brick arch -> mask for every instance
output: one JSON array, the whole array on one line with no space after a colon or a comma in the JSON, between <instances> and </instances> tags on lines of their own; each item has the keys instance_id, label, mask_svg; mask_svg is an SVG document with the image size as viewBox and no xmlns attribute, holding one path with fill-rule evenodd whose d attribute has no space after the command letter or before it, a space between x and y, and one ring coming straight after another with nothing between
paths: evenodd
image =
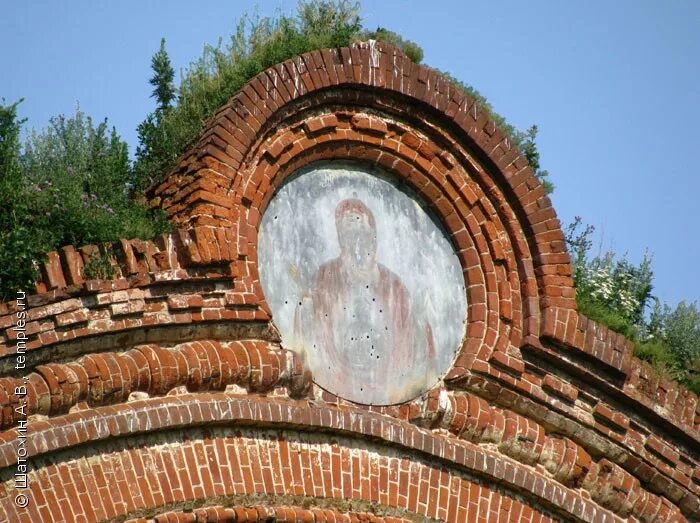
<instances>
[{"instance_id":1,"label":"brick arch","mask_svg":"<svg viewBox=\"0 0 700 523\"><path fill-rule=\"evenodd\" d=\"M248 263L243 271L251 276L250 285L256 285L255 236L260 214L276 186L265 167L260 166L263 160L326 159L334 157L327 142L311 152L313 135L332 127L332 105L348 114L370 112L359 124L374 140L363 137L364 157L414 182L407 171L435 159L443 165L437 169L424 199L436 206L453 207L452 223L443 215L443 222L454 235L462 228L473 236L485 235L478 250L489 250L487 243L498 243L500 232L506 233L514 253L515 279L502 271L499 264L479 259L473 268L500 274L501 293L493 293L491 300L502 298L508 286L517 286L521 303L490 304L483 316L499 315L502 309L519 307L514 337L505 336L517 348L522 339L539 336L542 309L576 310L570 264L560 225L544 190L523 157L476 102L434 71L413 63L395 47L373 41L340 49L315 51L277 65L256 76L208 121L198 143L180 159L178 166L165 181L151 191L153 205L162 206L177 225L197 228L237 227L248 240L237 250ZM420 140L399 145L417 148L415 161L386 165L376 156L384 123L374 130L371 115L378 110L393 118L399 114L426 133L428 144ZM267 140L298 114L325 112L330 119L307 122L272 144ZM445 176L457 168L468 174L473 186L458 183L446 189ZM483 329L482 337L498 338L499 330L485 321L472 329ZM472 222L491 218L497 219L485 230ZM308 141L294 138L293 131L303 127ZM340 132L335 136L349 147L356 146ZM431 150L430 142L447 144L446 150ZM499 351L508 353L507 341L500 341ZM432 158L420 155L421 146Z\"/></svg>"},{"instance_id":2,"label":"brick arch","mask_svg":"<svg viewBox=\"0 0 700 523\"><path fill-rule=\"evenodd\" d=\"M59 419L35 424L35 431L26 437L31 468L29 483L34 503L20 508L13 502L19 491L10 479L0 494L0 521L110 521L130 517L226 501L232 505L300 505L320 508L369 507L381 515L462 522L472 513L488 521L539 521L622 521L574 489L565 487L552 478L476 445L455 441L381 415L319 405L314 402L243 398L220 393L135 401L129 404L78 411ZM4 467L13 461L12 442L4 438L0 445L0 463Z\"/></svg>"},{"instance_id":3,"label":"brick arch","mask_svg":"<svg viewBox=\"0 0 700 523\"><path fill-rule=\"evenodd\" d=\"M166 481L181 457L165 462L158 450L171 435L220 434L235 439L237 431L268 430L315 435L306 456L345 437L350 454L371 447L440 469L425 482L429 492L443 477L443 469L489 491L489 504L471 497L472 485L463 491L469 509L487 517L536 518L547 510L566 520L694 521L700 519L699 404L697 396L655 373L650 365L632 357L632 342L579 314L574 308L567 257L561 253L561 230L535 178L475 104L431 72L408 63L397 50L380 44L361 44L348 49L319 51L277 66L252 81L211 121L197 146L181 159L178 169L152 193L154 205L162 205L181 228L152 241L123 240L112 246L113 279L89 280L82 269L97 246L67 247L47 255L35 293L27 298L27 368L16 368L17 315L24 305L0 303L0 521L59 521L70 506L80 511L118 500L117 519L147 517L143 510L129 511L124 479L139 475L139 459L151 455L158 466L148 469ZM285 177L311 162L350 158L378 166L406 181L432 209L459 250L468 286L473 326L456 366L436 388L408 403L379 407L356 405L316 389L299 359L281 347L257 281L256 228L268 200ZM220 499L201 474L222 472L208 460L196 463L198 496L182 505L163 503L145 509L156 521L214 517L258 519L261 504L294 510L294 518L319 521L350 517L352 511L326 508L327 496L314 492L300 499ZM17 449L25 443L31 459L31 505L25 512L15 505ZM98 496L86 487L99 480L94 462L109 463L113 476ZM438 497L421 508L451 513L454 496L438 488ZM191 446L192 437L175 451L209 458L206 449ZM142 501L157 483L134 483ZM456 520L464 522L463 498L459 494ZM23 402L20 387L26 387L24 412L15 410ZM341 462L341 478L353 468ZM500 160L488 155L507 148ZM30 425L26 441L22 432L25 420Z\"/></svg>"},{"instance_id":4,"label":"brick arch","mask_svg":"<svg viewBox=\"0 0 700 523\"><path fill-rule=\"evenodd\" d=\"M180 511L175 510L160 513L151 518L142 517L129 520L125 523L252 523L272 521L279 523L373 523L409 523L413 520L392 516L379 516L372 512L345 511L329 508L305 508L297 506L263 505L230 506L215 505L201 507L194 510Z\"/></svg>"}]
</instances>

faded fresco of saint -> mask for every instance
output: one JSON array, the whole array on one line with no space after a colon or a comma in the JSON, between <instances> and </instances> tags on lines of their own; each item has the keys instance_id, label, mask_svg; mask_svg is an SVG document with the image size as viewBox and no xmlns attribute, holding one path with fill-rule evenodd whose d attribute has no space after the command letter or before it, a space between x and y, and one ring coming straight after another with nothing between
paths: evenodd
<instances>
[{"instance_id":1,"label":"faded fresco of saint","mask_svg":"<svg viewBox=\"0 0 700 523\"><path fill-rule=\"evenodd\" d=\"M315 383L329 392L358 403L380 405L395 404L414 398L434 385L451 364L463 338L466 319L466 295L461 266L452 246L439 224L412 193L379 170L346 163L331 163L309 168L293 176L278 189L263 215L258 242L258 262L261 283L284 347L296 352L311 371Z\"/></svg>"},{"instance_id":2,"label":"faded fresco of saint","mask_svg":"<svg viewBox=\"0 0 700 523\"><path fill-rule=\"evenodd\" d=\"M390 403L400 398L393 398L387 384L413 380L418 389L436 378L434 345L430 323L412 310L410 293L397 275L377 261L377 235L375 218L371 210L359 199L345 199L338 204L335 215L340 255L322 265L314 277L313 287L303 296L295 317L295 336L308 350L322 354L323 358L313 358L312 368L326 365L327 369L344 369L334 384L334 393L347 398L358 390L367 403Z\"/></svg>"}]
</instances>

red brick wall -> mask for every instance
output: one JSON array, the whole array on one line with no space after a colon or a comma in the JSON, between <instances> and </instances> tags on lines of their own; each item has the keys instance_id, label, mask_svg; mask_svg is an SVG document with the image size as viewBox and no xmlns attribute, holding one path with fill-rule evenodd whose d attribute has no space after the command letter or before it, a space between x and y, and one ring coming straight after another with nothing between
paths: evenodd
<instances>
[{"instance_id":1,"label":"red brick wall","mask_svg":"<svg viewBox=\"0 0 700 523\"><path fill-rule=\"evenodd\" d=\"M527 163L476 103L430 69L413 64L396 49L376 42L343 49L317 51L278 65L254 78L208 122L200 139L163 183L151 190L152 204L164 208L179 229L154 241L123 241L113 247L114 279L86 280L81 269L96 247L67 247L48 255L27 314L27 369L14 369L16 304L0 304L0 521L253 521L275 516L281 521L545 521L550 520L603 521L676 521L700 519L700 418L698 398L633 357L631 342L578 314L562 231L551 204ZM457 249L467 286L468 330L456 361L442 381L425 396L391 408L354 405L319 389L296 355L283 349L260 286L257 267L257 230L269 199L284 178L305 165L337 158L375 164L403 179L430 205ZM24 416L28 414L29 506L20 508L13 500L23 489L12 479ZM27 396L16 395L17 386L27 386Z\"/></svg>"}]
</instances>

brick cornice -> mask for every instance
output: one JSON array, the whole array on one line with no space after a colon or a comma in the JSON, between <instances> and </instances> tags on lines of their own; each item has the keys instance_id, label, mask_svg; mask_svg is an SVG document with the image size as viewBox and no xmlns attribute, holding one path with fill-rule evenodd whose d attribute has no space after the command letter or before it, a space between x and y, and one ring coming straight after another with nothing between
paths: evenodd
<instances>
[{"instance_id":1,"label":"brick cornice","mask_svg":"<svg viewBox=\"0 0 700 523\"><path fill-rule=\"evenodd\" d=\"M136 401L112 407L102 407L75 412L54 420L34 423L34 430L27 437L28 457L51 461L51 453L71 448L74 455L87 445L92 447L117 436L122 439L142 434L183 427L211 426L212 424L233 423L237 426L284 427L317 433L329 431L349 437L377 441L379 445L402 448L425 458L432 463L440 463L448 478L463 471L483 478L485 485L498 484L510 491L529 498L534 505L542 506L572 521L622 521L618 517L571 489L523 465L466 441L458 442L386 416L351 408L335 408L306 401L265 398L237 397L220 393L179 396ZM0 436L0 468L8 467L15 462L13 429ZM10 487L0 499L0 508L21 518L25 511L19 512L12 502L14 492ZM428 504L429 512L446 510L448 505ZM635 495L630 501L644 509L648 503ZM658 505L653 514L673 515ZM242 475L246 482L255 480Z\"/></svg>"},{"instance_id":2,"label":"brick cornice","mask_svg":"<svg viewBox=\"0 0 700 523\"><path fill-rule=\"evenodd\" d=\"M462 522L468 508L488 517L548 521L547 510L567 519L619 521L619 517L661 521L700 517L700 478L697 447L700 413L697 396L653 373L651 367L632 356L632 342L581 315L576 309L571 267L559 221L531 168L478 104L436 72L410 62L397 48L372 41L341 49L315 51L277 65L255 77L207 122L199 139L162 183L150 190L151 204L163 208L177 229L152 241L122 240L107 249L114 276L106 280L87 279L83 267L100 247L65 247L47 256L26 313L27 367L14 370L16 305L0 303L0 428L0 463L10 467L19 437L16 387L27 383L31 433L28 446L42 484L34 488L38 500L55 495L59 503L86 507L85 479L66 463L96 444L106 461L128 459L111 451L125 441L139 442L122 472L135 475L145 460L163 460L159 438L178 430L202 435L202 448L184 439L170 466L158 461L158 480L132 497L119 481L121 502L104 508L111 518L138 517L137 496L156 517L180 518L180 503L218 503L221 487L203 483L187 498L183 484L167 494L168 476L195 478L204 470L225 483L231 477L199 458L211 450L207 427L274 427L280 430L352 438L354 452L365 455L367 444L402 450L405 462L419 467L426 456L443 468L430 468L425 489L463 473L504 488L486 491L487 505L464 494L418 493L408 513ZM261 218L276 189L288 177L319 162L354 161L408 185L440 221L462 264L468 307L465 339L450 370L433 389L407 403L383 407L356 406L317 387L294 354L283 349L258 278L257 236ZM317 485L303 495L317 501L338 495ZM50 520L57 508L49 502L39 518L33 508L21 517ZM533 506L520 505L503 490L525 496ZM221 512L240 518L234 499ZM299 490L298 479L284 486L286 496ZM163 500L149 502L148 488L161 493ZM281 465L276 473L304 475ZM101 503L112 495L103 493L91 500ZM182 459L183 448L196 456ZM6 475L5 494L13 487ZM351 473L346 465L337 474Z\"/></svg>"},{"instance_id":3,"label":"brick cornice","mask_svg":"<svg viewBox=\"0 0 700 523\"><path fill-rule=\"evenodd\" d=\"M271 496L265 505L255 505L261 499L251 497L251 503L246 505L228 506L217 505L200 507L193 510L172 510L160 513L151 518L141 517L128 520L124 523L255 523L263 521L273 521L277 523L296 523L300 522L317 523L411 523L419 514L407 514L408 519L403 517L387 515L378 515L384 509L376 504L372 505L373 512L350 511L330 507L324 508L304 508L300 506L286 506L280 502L279 497ZM298 501L309 504L319 503L311 498L299 497Z\"/></svg>"}]
</instances>

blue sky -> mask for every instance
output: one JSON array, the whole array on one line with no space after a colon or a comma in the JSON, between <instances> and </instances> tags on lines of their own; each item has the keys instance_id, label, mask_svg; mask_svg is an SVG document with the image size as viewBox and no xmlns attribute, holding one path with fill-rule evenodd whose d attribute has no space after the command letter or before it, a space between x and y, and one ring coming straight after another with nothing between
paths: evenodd
<instances>
[{"instance_id":1,"label":"blue sky","mask_svg":"<svg viewBox=\"0 0 700 523\"><path fill-rule=\"evenodd\" d=\"M448 71L484 94L498 111L519 129L538 124L542 167L549 170L556 188L552 198L562 223L569 223L577 215L596 227L596 246L625 253L636 263L647 248L654 256L655 294L668 303L700 299L700 200L700 138L700 3L694 0L666 2L651 1L523 2L415 1L363 1L362 16L367 27L383 26L396 31L424 47L426 64ZM14 0L4 4L0 21L0 96L10 101L24 96L20 111L30 127L43 128L52 115L73 112L77 103L89 116L108 119L135 150L137 125L154 106L149 85L150 59L163 36L177 71L198 57L204 45L231 34L242 12L274 13L278 9L290 13L295 9L296 1L251 2L247 1L82 1L60 2Z\"/></svg>"}]
</instances>

